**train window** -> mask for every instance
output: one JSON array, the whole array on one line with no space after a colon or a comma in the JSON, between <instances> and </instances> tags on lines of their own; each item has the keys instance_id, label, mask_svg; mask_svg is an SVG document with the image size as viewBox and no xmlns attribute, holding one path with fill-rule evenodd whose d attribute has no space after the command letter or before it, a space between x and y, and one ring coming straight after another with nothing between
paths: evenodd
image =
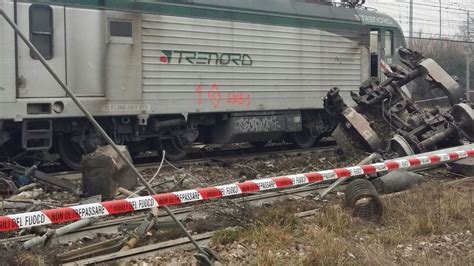
<instances>
[{"instance_id":1,"label":"train window","mask_svg":"<svg viewBox=\"0 0 474 266\"><path fill-rule=\"evenodd\" d=\"M371 77L378 77L379 54L380 40L379 31L377 30L372 30L370 33L370 62L371 66L370 70L371 74Z\"/></svg>"},{"instance_id":2,"label":"train window","mask_svg":"<svg viewBox=\"0 0 474 266\"><path fill-rule=\"evenodd\" d=\"M123 44L133 44L133 22L131 21L117 20L110 20L109 23L109 39L110 43Z\"/></svg>"},{"instance_id":3,"label":"train window","mask_svg":"<svg viewBox=\"0 0 474 266\"><path fill-rule=\"evenodd\" d=\"M40 53L47 61L53 58L53 11L51 7L47 5L37 4L32 4L29 9L29 18L30 36L30 40ZM34 55L32 51L30 51L30 56L34 59L38 59Z\"/></svg>"},{"instance_id":4,"label":"train window","mask_svg":"<svg viewBox=\"0 0 474 266\"><path fill-rule=\"evenodd\" d=\"M110 34L111 36L124 37L132 37L132 24L131 22L123 21L110 21Z\"/></svg>"},{"instance_id":5,"label":"train window","mask_svg":"<svg viewBox=\"0 0 474 266\"><path fill-rule=\"evenodd\" d=\"M378 30L372 30L370 33L370 50L371 54L376 53L378 53L379 49L379 34Z\"/></svg>"},{"instance_id":6,"label":"train window","mask_svg":"<svg viewBox=\"0 0 474 266\"><path fill-rule=\"evenodd\" d=\"M385 57L388 58L393 56L394 52L394 46L393 42L394 36L392 31L385 31Z\"/></svg>"}]
</instances>

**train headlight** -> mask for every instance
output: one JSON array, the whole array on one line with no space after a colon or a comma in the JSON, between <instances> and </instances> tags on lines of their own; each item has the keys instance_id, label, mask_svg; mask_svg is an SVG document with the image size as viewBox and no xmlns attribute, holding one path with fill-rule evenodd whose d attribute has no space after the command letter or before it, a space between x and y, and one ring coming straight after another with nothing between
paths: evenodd
<instances>
[{"instance_id":1,"label":"train headlight","mask_svg":"<svg viewBox=\"0 0 474 266\"><path fill-rule=\"evenodd\" d=\"M55 102L52 107L52 108L55 113L59 113L63 112L64 108L64 106L63 102Z\"/></svg>"}]
</instances>

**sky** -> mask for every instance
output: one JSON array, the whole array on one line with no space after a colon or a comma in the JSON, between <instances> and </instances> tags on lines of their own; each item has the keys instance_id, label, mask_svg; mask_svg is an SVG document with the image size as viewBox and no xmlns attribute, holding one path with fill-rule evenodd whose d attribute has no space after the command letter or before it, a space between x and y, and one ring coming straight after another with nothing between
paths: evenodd
<instances>
[{"instance_id":1,"label":"sky","mask_svg":"<svg viewBox=\"0 0 474 266\"><path fill-rule=\"evenodd\" d=\"M425 38L439 38L457 40L462 39L461 34L461 30L466 24L469 12L473 23L474 21L474 0L441 0L441 21L440 18L440 0L414 0L414 36ZM398 21L404 30L406 36L408 36L409 30L409 4L410 0L366 0L365 6L376 9L381 12L391 16ZM474 33L474 23L471 24L473 29L472 33ZM474 36L470 39L473 40Z\"/></svg>"}]
</instances>

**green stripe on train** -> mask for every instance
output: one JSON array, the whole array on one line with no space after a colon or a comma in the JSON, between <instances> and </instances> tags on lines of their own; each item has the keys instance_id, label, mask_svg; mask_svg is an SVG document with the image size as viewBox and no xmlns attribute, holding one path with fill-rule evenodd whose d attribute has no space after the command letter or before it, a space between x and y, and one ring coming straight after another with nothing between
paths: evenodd
<instances>
[{"instance_id":1,"label":"green stripe on train","mask_svg":"<svg viewBox=\"0 0 474 266\"><path fill-rule=\"evenodd\" d=\"M264 3L272 1L257 0L248 7L242 4L238 5L233 0L223 1L202 0L198 1L171 1L167 0L149 1L103 0L53 0L49 1L37 0L29 2L37 2L53 4L64 4L70 6L89 8L101 8L128 11L134 11L167 15L244 22L271 25L323 29L349 32L351 31L360 32L364 25L369 23L360 20L359 13L375 17L380 19L377 21L391 21L394 27L398 28L398 23L389 17L379 13L346 8L339 8L321 5L302 3L291 1L288 2L288 6L280 5L270 9L270 11L266 10ZM217 2L234 3L234 6L229 7L222 5L216 5Z\"/></svg>"}]
</instances>

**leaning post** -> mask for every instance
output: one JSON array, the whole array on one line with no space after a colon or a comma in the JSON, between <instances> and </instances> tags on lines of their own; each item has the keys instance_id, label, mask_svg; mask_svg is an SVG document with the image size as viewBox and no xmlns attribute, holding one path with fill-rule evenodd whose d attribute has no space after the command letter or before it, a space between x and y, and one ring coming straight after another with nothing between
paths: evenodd
<instances>
[{"instance_id":1,"label":"leaning post","mask_svg":"<svg viewBox=\"0 0 474 266\"><path fill-rule=\"evenodd\" d=\"M149 191L150 195L156 195L156 193L149 183L144 178L133 164L127 157L126 155L121 152L119 148L90 113L74 94L70 88L65 84L35 47L23 33L20 29L4 11L0 6L0 14L27 46L61 87L83 113L93 126L106 141L118 154L133 171L136 176L146 188ZM163 206L163 207L173 220L178 224L180 228L200 253L204 255L208 255L201 246L197 243L179 220L167 206Z\"/></svg>"}]
</instances>

